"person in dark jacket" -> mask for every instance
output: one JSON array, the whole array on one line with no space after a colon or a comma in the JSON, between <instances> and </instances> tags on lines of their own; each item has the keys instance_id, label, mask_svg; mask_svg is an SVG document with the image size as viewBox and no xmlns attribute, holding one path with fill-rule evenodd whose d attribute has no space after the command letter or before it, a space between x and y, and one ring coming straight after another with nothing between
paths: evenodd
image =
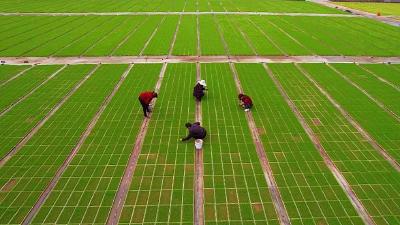
<instances>
[{"instance_id":1,"label":"person in dark jacket","mask_svg":"<svg viewBox=\"0 0 400 225\"><path fill-rule=\"evenodd\" d=\"M152 91L145 91L147 92L142 92L139 96L139 100L141 105L143 109L144 116L147 117L147 113L150 113L151 111L149 107L151 102L153 99L158 97L158 94L156 92Z\"/></svg>"},{"instance_id":2,"label":"person in dark jacket","mask_svg":"<svg viewBox=\"0 0 400 225\"><path fill-rule=\"evenodd\" d=\"M201 101L201 100L205 93L204 91L208 89L206 89L206 84L205 80L201 80L197 82L195 86L193 91L193 95L196 99L197 101Z\"/></svg>"},{"instance_id":3,"label":"person in dark jacket","mask_svg":"<svg viewBox=\"0 0 400 225\"><path fill-rule=\"evenodd\" d=\"M185 125L189 132L189 134L184 138L180 139L181 141L185 141L191 139L191 138L198 139L204 139L206 136L206 132L205 128L204 128L200 126L200 122L196 122L192 124L190 123L186 123Z\"/></svg>"},{"instance_id":4,"label":"person in dark jacket","mask_svg":"<svg viewBox=\"0 0 400 225\"><path fill-rule=\"evenodd\" d=\"M251 107L252 109L253 103L250 97L246 95L242 94L239 94L238 97L240 101L240 105L243 107L246 112L250 110Z\"/></svg>"}]
</instances>

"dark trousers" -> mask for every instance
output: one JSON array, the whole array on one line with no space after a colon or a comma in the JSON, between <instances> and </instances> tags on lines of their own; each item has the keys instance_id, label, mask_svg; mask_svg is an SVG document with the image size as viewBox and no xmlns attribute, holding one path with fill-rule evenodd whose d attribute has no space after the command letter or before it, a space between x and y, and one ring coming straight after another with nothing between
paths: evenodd
<instances>
[{"instance_id":1,"label":"dark trousers","mask_svg":"<svg viewBox=\"0 0 400 225\"><path fill-rule=\"evenodd\" d=\"M143 110L144 116L147 117L147 112L150 112L149 105L149 104L144 103L140 98L139 100Z\"/></svg>"}]
</instances>

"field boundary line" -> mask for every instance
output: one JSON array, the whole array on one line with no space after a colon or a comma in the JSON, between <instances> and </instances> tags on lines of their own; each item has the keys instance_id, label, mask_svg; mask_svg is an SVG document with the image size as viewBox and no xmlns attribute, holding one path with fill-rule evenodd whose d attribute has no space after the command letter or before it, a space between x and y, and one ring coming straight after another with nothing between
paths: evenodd
<instances>
[{"instance_id":1,"label":"field boundary line","mask_svg":"<svg viewBox=\"0 0 400 225\"><path fill-rule=\"evenodd\" d=\"M302 29L297 25L296 24L292 24L284 18L281 17L277 19L291 27L298 32L300 32L311 38L322 45L328 48L334 52L342 56L337 50L337 49L333 48L335 47L331 45L324 40L315 36L313 33L310 33ZM334 37L335 41L337 41L336 38L337 37ZM307 50L309 50L308 48Z\"/></svg>"},{"instance_id":2,"label":"field boundary line","mask_svg":"<svg viewBox=\"0 0 400 225\"><path fill-rule=\"evenodd\" d=\"M274 177L269 161L267 157L265 148L261 140L260 135L258 131L251 111L247 112L244 112L246 117L253 141L254 145L255 145L257 154L263 171L264 177L268 186L268 189L270 193L274 207L279 218L280 225L290 225L291 223L286 209L284 204L279 190ZM238 76L237 71L233 63L229 63L230 67L236 86L237 92L244 93Z\"/></svg>"},{"instance_id":3,"label":"field boundary line","mask_svg":"<svg viewBox=\"0 0 400 225\"><path fill-rule=\"evenodd\" d=\"M249 18L246 18L248 22L250 22L254 28L260 32L264 37L268 39L268 41L282 53L286 56L288 56L290 55L286 52L278 45L272 40L270 36L266 34L266 32L259 27L254 21Z\"/></svg>"},{"instance_id":4,"label":"field boundary line","mask_svg":"<svg viewBox=\"0 0 400 225\"><path fill-rule=\"evenodd\" d=\"M8 112L21 102L23 101L30 96L49 81L57 75L69 65L67 64L66 64L53 73L47 78L37 86L23 96L18 99L18 100L7 106L4 110L0 112L0 118L5 114Z\"/></svg>"},{"instance_id":5,"label":"field boundary line","mask_svg":"<svg viewBox=\"0 0 400 225\"><path fill-rule=\"evenodd\" d=\"M54 27L48 28L50 27L45 27L43 32L36 35L35 36L26 38L27 39L20 40L16 43L10 44L2 49L0 49L0 52L3 52L10 49L25 43L33 41L32 40L32 38L43 37L45 33L47 33L58 29L63 28L69 24L70 24L79 20L79 18L75 18L70 20L69 22L66 18L67 21L63 21L63 23L59 24L59 26L55 28ZM70 32L72 30L76 28L74 27L57 36L58 37L53 37L52 39L48 40L45 41L47 42L41 42L41 44L46 43L55 39L65 34ZM23 50L24 52L18 54L20 55L28 52L32 50L30 49L28 50ZM38 47L37 45L32 48L33 49L34 49Z\"/></svg>"},{"instance_id":6,"label":"field boundary line","mask_svg":"<svg viewBox=\"0 0 400 225\"><path fill-rule=\"evenodd\" d=\"M31 65L31 66L23 70L7 80L0 84L0 88L1 87L5 85L15 79L23 75L27 72L33 68L34 68L34 65Z\"/></svg>"},{"instance_id":7,"label":"field boundary line","mask_svg":"<svg viewBox=\"0 0 400 225\"><path fill-rule=\"evenodd\" d=\"M112 23L112 19L110 20L106 20L102 22L99 22L96 26L89 30L88 30L80 35L79 37L71 41L67 44L53 52L50 56L52 57L57 55L57 53L59 53L73 45L86 37L91 34L94 33L104 25L108 22ZM77 28L75 26L74 28L68 31L68 33L71 32L76 31ZM94 19L90 20L89 23L97 20L96 19L95 17ZM64 34L57 37L63 37L65 33Z\"/></svg>"},{"instance_id":8,"label":"field boundary line","mask_svg":"<svg viewBox=\"0 0 400 225\"><path fill-rule=\"evenodd\" d=\"M143 21L135 25L133 29L127 33L127 34L120 43L117 44L111 51L109 55L110 56L114 55L116 51L132 37L132 35L134 35L138 29L142 26L148 21L150 17L146 17Z\"/></svg>"},{"instance_id":9,"label":"field boundary line","mask_svg":"<svg viewBox=\"0 0 400 225\"><path fill-rule=\"evenodd\" d=\"M232 58L230 51L230 50L224 36L224 34L221 29L219 22L216 18L214 14L213 19L214 23L218 31L220 38L220 39L222 42L225 52L227 55L228 59Z\"/></svg>"},{"instance_id":10,"label":"field boundary line","mask_svg":"<svg viewBox=\"0 0 400 225\"><path fill-rule=\"evenodd\" d=\"M290 39L300 46L307 50L308 51L314 55L312 56L317 56L316 52L310 49L295 38L283 29L271 21L267 20L266 19L267 23L268 23L273 26L273 27L277 29L285 35Z\"/></svg>"},{"instance_id":11,"label":"field boundary line","mask_svg":"<svg viewBox=\"0 0 400 225\"><path fill-rule=\"evenodd\" d=\"M313 13L296 13L274 12L261 12L239 11L226 12L224 11L212 11L202 12L198 11L188 12L179 11L173 12L163 12L157 11L159 12L85 12L79 13L69 12L57 13L53 12L35 13L6 13L4 12L0 13L0 16L124 16L147 15L250 15L273 16L299 16L322 17L364 17L360 15L348 14L335 14Z\"/></svg>"},{"instance_id":12,"label":"field boundary line","mask_svg":"<svg viewBox=\"0 0 400 225\"><path fill-rule=\"evenodd\" d=\"M122 26L124 26L129 20L130 19L126 19L124 20L119 24L114 27L105 35L94 43L88 48L81 53L80 56L84 56L85 54L86 53L93 49L98 43L100 43L111 35L118 29Z\"/></svg>"},{"instance_id":13,"label":"field boundary line","mask_svg":"<svg viewBox=\"0 0 400 225\"><path fill-rule=\"evenodd\" d=\"M200 24L199 17L200 16L196 15L196 26L197 30L196 28L197 40L197 56L200 57L201 55L201 45L200 30Z\"/></svg>"},{"instance_id":14,"label":"field boundary line","mask_svg":"<svg viewBox=\"0 0 400 225\"><path fill-rule=\"evenodd\" d=\"M195 193L194 200L194 225L203 225L204 223L204 174L203 153L203 149L195 149L195 172L194 195ZM202 112L201 101L196 101L196 109L195 118L196 122L202 123ZM201 72L200 63L196 63L196 76L197 80L201 80Z\"/></svg>"},{"instance_id":15,"label":"field boundary line","mask_svg":"<svg viewBox=\"0 0 400 225\"><path fill-rule=\"evenodd\" d=\"M101 116L125 80L125 79L129 73L133 66L131 63L126 70L121 76L118 82L114 87L110 94L104 99L100 107L90 122L87 126L85 130L81 135L80 139L64 161L62 165L58 168L56 173L48 184L46 188L41 194L39 198L24 219L22 223L23 225L27 225L31 223L33 219L39 211L42 205L43 205L53 189L56 185L63 174L85 142L87 138L91 133L98 121Z\"/></svg>"},{"instance_id":16,"label":"field boundary line","mask_svg":"<svg viewBox=\"0 0 400 225\"><path fill-rule=\"evenodd\" d=\"M182 18L182 15L180 15L178 21L177 26L174 33L173 39L171 43L170 50L169 48L168 56L166 57L170 57L172 55L175 44L176 43L177 35L179 31L180 26Z\"/></svg>"},{"instance_id":17,"label":"field boundary line","mask_svg":"<svg viewBox=\"0 0 400 225\"><path fill-rule=\"evenodd\" d=\"M362 127L335 99L315 80L314 80L308 72L299 65L295 63L295 65L300 72L319 90L330 102L347 120L370 144L376 151L380 154L399 172L400 172L400 165L375 139L366 131Z\"/></svg>"},{"instance_id":18,"label":"field boundary line","mask_svg":"<svg viewBox=\"0 0 400 225\"><path fill-rule=\"evenodd\" d=\"M91 71L76 85L64 96L62 100L57 103L57 105L52 108L43 119L38 122L18 143L16 146L15 146L7 153L0 159L0 168L15 154L29 141L46 122L56 113L67 100L71 97L92 74L97 70L100 65L98 65Z\"/></svg>"},{"instance_id":19,"label":"field boundary line","mask_svg":"<svg viewBox=\"0 0 400 225\"><path fill-rule=\"evenodd\" d=\"M166 18L166 16L164 16L158 24L157 26L152 33L144 45L139 54L139 56L142 56L147 47L157 33L160 27L165 22Z\"/></svg>"},{"instance_id":20,"label":"field boundary line","mask_svg":"<svg viewBox=\"0 0 400 225\"><path fill-rule=\"evenodd\" d=\"M278 56L274 55L266 56L250 56L238 55L231 57L226 55L208 56L190 55L192 56L171 56L167 58L163 55L159 56L112 56L90 57L0 57L0 61L3 61L3 64L12 65L47 65L70 64L129 64L133 63L137 64L146 63L194 63L198 62L205 63L226 63L230 62L237 63L314 63L357 63L380 64L385 63L396 64L400 64L400 56L388 57L360 56L310 56Z\"/></svg>"},{"instance_id":21,"label":"field boundary line","mask_svg":"<svg viewBox=\"0 0 400 225\"><path fill-rule=\"evenodd\" d=\"M386 112L393 118L399 122L400 122L400 117L394 112L389 109L381 102L368 93L368 92L361 87L359 85L352 81L346 76L341 72L328 63L327 65L328 67L354 87L360 91L364 94L371 100L375 103Z\"/></svg>"},{"instance_id":22,"label":"field boundary line","mask_svg":"<svg viewBox=\"0 0 400 225\"><path fill-rule=\"evenodd\" d=\"M150 113L149 117L145 117L137 134L135 143L132 149L132 151L125 169L124 174L120 182L117 192L113 201L113 204L108 216L106 225L114 225L118 224L127 195L130 187L137 163L141 149L143 145L144 139L147 132L152 113ZM161 69L160 73L159 78L155 86L155 91L158 92L161 86L162 81L168 64L164 63ZM155 105L157 99L154 99L153 105Z\"/></svg>"},{"instance_id":23,"label":"field boundary line","mask_svg":"<svg viewBox=\"0 0 400 225\"><path fill-rule=\"evenodd\" d=\"M306 121L306 120L297 107L290 98L286 92L281 84L275 76L270 68L265 64L263 64L267 74L273 82L277 88L282 97L286 102L297 119L305 131L315 147L323 159L325 164L334 176L337 181L344 191L357 212L366 225L375 225L375 223L362 203L358 198L345 178L336 166L330 157L321 143L318 137L311 128Z\"/></svg>"},{"instance_id":24,"label":"field boundary line","mask_svg":"<svg viewBox=\"0 0 400 225\"><path fill-rule=\"evenodd\" d=\"M373 76L382 82L390 86L396 90L400 92L400 88L392 83L383 78L379 76L375 73L370 70L359 64L356 65Z\"/></svg>"},{"instance_id":25,"label":"field boundary line","mask_svg":"<svg viewBox=\"0 0 400 225\"><path fill-rule=\"evenodd\" d=\"M309 1L328 7L338 9L344 11L352 13L350 14L352 15L365 17L379 21L390 25L399 27L400 26L400 22L393 18L386 16L378 16L372 13L367 12L365 11L359 10L344 6L334 4L329 2L325 0L309 0Z\"/></svg>"}]
</instances>

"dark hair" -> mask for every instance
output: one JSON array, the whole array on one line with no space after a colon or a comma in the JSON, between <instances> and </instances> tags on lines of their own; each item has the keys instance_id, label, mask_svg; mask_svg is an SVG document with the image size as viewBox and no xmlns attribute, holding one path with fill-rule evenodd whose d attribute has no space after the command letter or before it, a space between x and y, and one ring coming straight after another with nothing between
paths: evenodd
<instances>
[{"instance_id":1,"label":"dark hair","mask_svg":"<svg viewBox=\"0 0 400 225\"><path fill-rule=\"evenodd\" d=\"M192 124L188 122L188 123L185 124L186 129L187 128L189 128L193 125Z\"/></svg>"},{"instance_id":2,"label":"dark hair","mask_svg":"<svg viewBox=\"0 0 400 225\"><path fill-rule=\"evenodd\" d=\"M239 94L238 97L240 99L245 95L243 94Z\"/></svg>"},{"instance_id":3,"label":"dark hair","mask_svg":"<svg viewBox=\"0 0 400 225\"><path fill-rule=\"evenodd\" d=\"M159 95L155 92L153 92L153 97L157 98L158 96Z\"/></svg>"}]
</instances>

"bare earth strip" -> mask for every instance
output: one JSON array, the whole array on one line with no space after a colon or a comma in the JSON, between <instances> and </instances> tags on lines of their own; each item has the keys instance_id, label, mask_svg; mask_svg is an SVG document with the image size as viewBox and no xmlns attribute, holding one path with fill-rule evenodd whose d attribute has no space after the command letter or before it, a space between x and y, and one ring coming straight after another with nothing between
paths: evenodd
<instances>
[{"instance_id":1,"label":"bare earth strip","mask_svg":"<svg viewBox=\"0 0 400 225\"><path fill-rule=\"evenodd\" d=\"M28 71L34 67L35 66L30 66L32 67L29 67L15 75L2 83L1 85L0 83L0 87L1 87L13 80L19 77L24 74Z\"/></svg>"},{"instance_id":2,"label":"bare earth strip","mask_svg":"<svg viewBox=\"0 0 400 225\"><path fill-rule=\"evenodd\" d=\"M397 20L393 18L384 16L378 16L374 14L367 12L350 8L343 6L334 4L329 2L325 0L310 0L313 2L332 8L336 8L345 11L353 13L351 14L357 16L361 16L377 20L390 25L396 26L400 26L400 21Z\"/></svg>"},{"instance_id":3,"label":"bare earth strip","mask_svg":"<svg viewBox=\"0 0 400 225\"><path fill-rule=\"evenodd\" d=\"M253 141L256 147L256 151L259 158L262 169L273 201L274 206L279 217L280 223L282 225L291 225L290 220L287 212L282 200L281 195L277 186L272 170L265 152L265 148L260 139L260 135L255 123L254 118L251 111L246 112L246 117ZM239 93L243 93L242 87L238 77L236 69L232 63L230 63L230 67L234 78L237 90Z\"/></svg>"},{"instance_id":4,"label":"bare earth strip","mask_svg":"<svg viewBox=\"0 0 400 225\"><path fill-rule=\"evenodd\" d=\"M204 181L203 176L204 172L203 157L203 149L195 149L195 177L194 192L195 196L194 201L194 225L204 225ZM202 123L202 114L201 103L200 101L196 101L196 122ZM198 62L196 65L196 76L197 80L201 80L201 74L200 65Z\"/></svg>"},{"instance_id":5,"label":"bare earth strip","mask_svg":"<svg viewBox=\"0 0 400 225\"><path fill-rule=\"evenodd\" d=\"M346 118L349 123L353 125L360 133L371 145L374 149L384 157L399 173L400 171L400 165L394 158L390 156L384 148L375 140L371 137L369 133L362 128L360 124L355 121L351 116L333 97L329 95L329 93L320 86L304 69L297 64L296 65L296 66L307 79L323 94L340 113Z\"/></svg>"},{"instance_id":6,"label":"bare earth strip","mask_svg":"<svg viewBox=\"0 0 400 225\"><path fill-rule=\"evenodd\" d=\"M17 105L24 100L30 96L37 90L44 85L50 80L56 76L58 74L64 69L68 66L66 65L65 65L51 75L45 80L29 92L20 98L15 102L14 102L1 112L0 113L0 117L1 117L8 112Z\"/></svg>"},{"instance_id":7,"label":"bare earth strip","mask_svg":"<svg viewBox=\"0 0 400 225\"><path fill-rule=\"evenodd\" d=\"M352 81L342 73L332 66L328 64L327 63L328 67L329 67L345 80L360 91L364 94L371 100L374 102L381 108L391 116L399 122L400 122L400 117L394 112L389 109L381 102L372 96L365 90L358 85Z\"/></svg>"},{"instance_id":8,"label":"bare earth strip","mask_svg":"<svg viewBox=\"0 0 400 225\"><path fill-rule=\"evenodd\" d=\"M313 143L315 147L319 152L325 163L343 189L365 224L369 225L373 225L375 224L371 217L368 213L364 206L358 198L345 178L341 173L327 153L317 136L308 124L303 116L287 94L280 83L276 78L272 71L268 68L266 64L263 64L265 68L268 75L274 83L278 89L284 99L287 103L290 108Z\"/></svg>"},{"instance_id":9,"label":"bare earth strip","mask_svg":"<svg viewBox=\"0 0 400 225\"><path fill-rule=\"evenodd\" d=\"M389 63L400 64L400 57L385 57L363 56L225 56L227 55L219 56L199 56L194 56L115 56L93 57L0 57L0 61L5 62L2 64L17 65L36 65L81 64L129 64L133 63L137 64L144 63L193 63L197 62L204 63L282 63Z\"/></svg>"},{"instance_id":10,"label":"bare earth strip","mask_svg":"<svg viewBox=\"0 0 400 225\"><path fill-rule=\"evenodd\" d=\"M16 153L34 136L37 132L61 107L79 88L97 69L100 65L98 65L90 72L61 100L42 120L35 125L29 133L25 135L23 139L12 149L0 160L0 167L1 167Z\"/></svg>"},{"instance_id":11,"label":"bare earth strip","mask_svg":"<svg viewBox=\"0 0 400 225\"><path fill-rule=\"evenodd\" d=\"M288 13L266 12L102 12L104 13L97 12L75 13L64 12L66 13L0 13L0 16L115 16L138 15L252 15L275 16L303 16L326 17L361 17L360 15L344 14L330 14L308 13Z\"/></svg>"},{"instance_id":12,"label":"bare earth strip","mask_svg":"<svg viewBox=\"0 0 400 225\"><path fill-rule=\"evenodd\" d=\"M56 185L59 180L64 172L67 168L78 152L89 135L92 131L99 119L102 114L114 96L117 92L132 68L134 64L131 64L123 74L111 93L106 97L99 109L94 116L84 132L81 136L77 144L72 150L65 161L63 163L58 169L56 173L49 183L45 190L44 190L35 204L29 212L22 223L22 224L27 225L31 223L33 218L34 218L47 198L50 194L50 193Z\"/></svg>"},{"instance_id":13,"label":"bare earth strip","mask_svg":"<svg viewBox=\"0 0 400 225\"><path fill-rule=\"evenodd\" d=\"M144 139L147 132L152 113L150 113L149 117L145 117L143 121L136 139L135 143L133 147L132 152L122 178L117 192L110 212L107 221L107 225L114 225L118 224L120 217L128 192L137 163L140 152L143 145ZM163 78L166 70L167 64L165 63L161 70L160 75L155 87L156 93L160 89ZM154 99L153 106L156 102L156 99Z\"/></svg>"}]
</instances>

